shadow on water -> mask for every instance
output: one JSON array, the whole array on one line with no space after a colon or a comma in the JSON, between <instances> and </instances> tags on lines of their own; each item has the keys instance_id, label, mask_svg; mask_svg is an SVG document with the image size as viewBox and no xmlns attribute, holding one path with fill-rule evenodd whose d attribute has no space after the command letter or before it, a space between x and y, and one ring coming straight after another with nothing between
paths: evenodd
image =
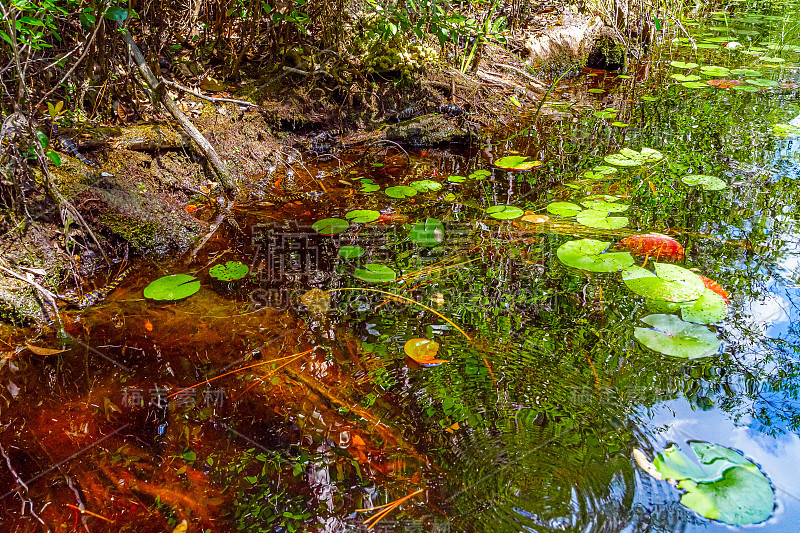
<instances>
[{"instance_id":1,"label":"shadow on water","mask_svg":"<svg viewBox=\"0 0 800 533\"><path fill-rule=\"evenodd\" d=\"M362 166L326 185L330 195L321 204L241 205L236 212L249 238L222 233L209 241L193 263L145 264L103 303L80 313L67 311L64 335L28 341L56 351L33 353L23 345L36 334L17 330L3 340L0 516L7 531L114 527L116 531L165 532L186 519L192 531L360 531L370 509L423 489L375 527L387 531L727 531L730 527L704 518L680 504L680 492L642 472L631 459L634 447L651 457L670 443L702 439L740 450L768 475L776 492L777 508L765 525L771 531L792 531L800 521L800 483L792 473L800 456L798 298L798 137L776 138L774 125L798 120L796 53L785 50L786 64L758 66L778 86L755 91L687 87L669 78L668 60L696 57L679 42L629 79L585 75L556 92L563 105L548 105L535 126L510 140L466 151L435 149L412 152L408 164ZM693 361L647 351L632 335L647 306L612 274L590 274L566 267L555 258L556 248L578 236L615 241L633 233L670 233L686 246L686 265L714 278L732 294L729 315L713 328L723 340L720 354ZM616 195L631 205L624 229L592 229L544 210L554 200L572 200L586 194ZM197 275L202 289L186 300L164 304L144 300L141 289L159 276L179 272ZM664 161L607 176L587 175L608 154L625 147L655 147L668 155ZM355 209L377 210L382 218L330 237L310 227L324 217L341 217ZM426 369L405 356L404 344L415 337L436 340L444 364ZM239 283L224 287L210 280L208 266L235 259L249 266L250 275ZM546 223L488 218L486 207L509 204L551 218ZM443 189L397 200L384 194L387 187L421 180L436 181ZM496 159L517 151L544 163L530 172L508 172L492 166ZM718 193L685 187L679 179L690 172L722 176L729 187ZM379 264L404 277L392 284L369 284L353 275L368 264ZM752 64L750 57L705 47L701 63ZM412 225L432 218L443 223L427 232L423 245L409 241ZM746 42L757 53L774 37L763 20L738 25L764 32L763 41ZM330 290L330 306L304 297L311 288ZM389 299L375 290L394 290L428 307ZM362 246L362 257L342 258L341 246ZM530 125L523 115L502 139ZM454 321L463 334L430 309Z\"/></svg>"}]
</instances>

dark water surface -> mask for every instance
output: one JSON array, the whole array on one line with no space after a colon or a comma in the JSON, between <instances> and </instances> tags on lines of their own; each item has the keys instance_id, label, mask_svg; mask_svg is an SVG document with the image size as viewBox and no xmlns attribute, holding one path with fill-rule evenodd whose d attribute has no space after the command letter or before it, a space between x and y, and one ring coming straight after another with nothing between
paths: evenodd
<instances>
[{"instance_id":1,"label":"dark water surface","mask_svg":"<svg viewBox=\"0 0 800 533\"><path fill-rule=\"evenodd\" d=\"M800 531L800 331L799 136L776 136L774 124L800 123L798 56L791 29L798 19L796 6L733 6L687 28L705 48L669 43L626 78L588 72L559 86L554 98L530 129L535 104L493 136L493 146L462 150L411 151L409 162L395 152L382 162L324 182L329 193L322 202L279 206L241 205L236 212L248 238L219 232L193 260L144 264L105 302L80 313L69 311L62 337L18 330L2 341L0 440L5 453L0 465L0 522L6 531L87 531L170 531L185 518L191 531L361 531L361 522L374 513L355 510L382 505L423 489L376 525L375 531L584 531L588 532ZM718 354L692 361L663 355L641 346L632 335L651 310L613 274L589 274L560 264L554 251L566 241L587 237L616 242L626 235L654 232L672 235L686 247L685 266L716 280L732 295L727 318L710 327L723 342ZM704 518L679 503L681 492L643 472L632 459L635 448L652 457L673 442L685 447L696 439L738 449L770 478L777 499L773 515L761 525L737 528ZM631 205L626 228L600 231L545 211L552 200L576 201L589 194L609 194ZM688 88L668 76L692 73L669 66L670 60L757 70L777 87ZM155 278L172 273L193 273L203 282L199 293L175 304L145 301L141 290ZM624 169L604 181L582 175L624 147L654 147L667 157L660 163ZM309 227L318 219L343 216L354 208L382 211L379 224L355 224L336 236L320 236ZM404 355L406 340L423 337L440 343L441 366L422 368ZM233 259L249 265L252 275L232 288L212 283L207 267ZM507 204L551 217L546 223L494 220L484 209ZM401 200L387 197L385 188L423 179L439 182L444 188ZM410 242L408 224L431 218L444 224L428 247ZM530 172L507 172L492 165L497 158L517 152L544 162ZM352 275L366 263L385 265L406 279L369 284ZM728 186L718 193L687 187L679 179L692 172L720 176ZM311 289L331 290L331 309L318 313L299 297ZM468 337L429 310L362 289L400 292L451 319ZM336 252L343 245L360 245L367 253L359 259L344 259ZM41 356L19 348L25 341L66 352ZM486 168L489 179L447 180ZM185 388L242 367L251 367L180 393ZM363 193L359 178L371 179L381 190ZM702 75L702 81L748 77ZM736 51L723 48L732 39L742 44ZM596 115L611 107L616 117ZM77 513L80 506L101 517Z\"/></svg>"}]
</instances>

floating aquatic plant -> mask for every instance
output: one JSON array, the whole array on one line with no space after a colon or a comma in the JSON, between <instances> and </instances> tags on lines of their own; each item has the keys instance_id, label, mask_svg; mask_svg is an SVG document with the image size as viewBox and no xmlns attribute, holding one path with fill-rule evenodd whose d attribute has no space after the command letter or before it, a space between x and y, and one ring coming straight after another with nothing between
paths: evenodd
<instances>
[{"instance_id":1,"label":"floating aquatic plant","mask_svg":"<svg viewBox=\"0 0 800 533\"><path fill-rule=\"evenodd\" d=\"M657 261L661 259L682 261L685 257L685 251L683 247L679 242L672 238L664 235L652 233L646 234L635 235L622 239L618 244L619 247L632 253L643 255L648 255Z\"/></svg>"},{"instance_id":2,"label":"floating aquatic plant","mask_svg":"<svg viewBox=\"0 0 800 533\"><path fill-rule=\"evenodd\" d=\"M515 219L521 217L524 213L524 211L518 207L507 205L498 205L487 208L486 212L493 218L503 220Z\"/></svg>"},{"instance_id":3,"label":"floating aquatic plant","mask_svg":"<svg viewBox=\"0 0 800 533\"><path fill-rule=\"evenodd\" d=\"M355 269L354 276L358 279L372 283L378 283L395 281L397 277L396 272L390 268L383 265L370 263L363 266L365 267Z\"/></svg>"},{"instance_id":4,"label":"floating aquatic plant","mask_svg":"<svg viewBox=\"0 0 800 533\"><path fill-rule=\"evenodd\" d=\"M675 302L687 302L696 300L703 294L706 288L701 279L694 273L682 267L666 263L655 263L655 273L638 266L632 266L622 272L622 278L624 282L632 291L641 296Z\"/></svg>"},{"instance_id":5,"label":"floating aquatic plant","mask_svg":"<svg viewBox=\"0 0 800 533\"><path fill-rule=\"evenodd\" d=\"M541 161L534 160L526 156L518 156L507 156L499 159L494 162L495 166L503 169L517 171L527 171L542 165Z\"/></svg>"},{"instance_id":6,"label":"floating aquatic plant","mask_svg":"<svg viewBox=\"0 0 800 533\"><path fill-rule=\"evenodd\" d=\"M338 251L338 255L346 259L350 259L359 257L365 254L364 248L357 246L349 246L342 246Z\"/></svg>"},{"instance_id":7,"label":"floating aquatic plant","mask_svg":"<svg viewBox=\"0 0 800 533\"><path fill-rule=\"evenodd\" d=\"M443 224L440 220L433 218L428 218L423 222L416 222L411 228L409 239L414 243L418 245L429 247L437 246L443 242L445 234L445 229Z\"/></svg>"},{"instance_id":8,"label":"floating aquatic plant","mask_svg":"<svg viewBox=\"0 0 800 533\"><path fill-rule=\"evenodd\" d=\"M696 459L683 452L677 444L671 444L656 456L651 464L640 451L635 450L636 462L653 477L677 482L677 488L684 491L680 501L685 506L695 511L702 516L731 525L743 525L761 523L772 515L775 504L775 495L769 480L758 467L736 450L707 442L693 441L689 443Z\"/></svg>"},{"instance_id":9,"label":"floating aquatic plant","mask_svg":"<svg viewBox=\"0 0 800 533\"><path fill-rule=\"evenodd\" d=\"M718 353L720 342L716 335L706 327L686 322L671 314L653 314L640 319L653 328L636 327L634 331L634 337L645 346L654 351L667 355L690 359L706 357Z\"/></svg>"},{"instance_id":10,"label":"floating aquatic plant","mask_svg":"<svg viewBox=\"0 0 800 533\"><path fill-rule=\"evenodd\" d=\"M317 221L312 225L312 229L321 235L328 236L344 232L350 227L350 223L346 220L338 218L327 218Z\"/></svg>"},{"instance_id":11,"label":"floating aquatic plant","mask_svg":"<svg viewBox=\"0 0 800 533\"><path fill-rule=\"evenodd\" d=\"M150 283L144 290L144 294L145 298L161 301L174 301L182 299L192 295L199 291L200 287L200 282L193 276L186 274L174 274L159 278Z\"/></svg>"},{"instance_id":12,"label":"floating aquatic plant","mask_svg":"<svg viewBox=\"0 0 800 533\"><path fill-rule=\"evenodd\" d=\"M381 214L379 211L373 210L354 210L345 214L345 218L355 223L367 223L375 221L379 219Z\"/></svg>"},{"instance_id":13,"label":"floating aquatic plant","mask_svg":"<svg viewBox=\"0 0 800 533\"><path fill-rule=\"evenodd\" d=\"M689 174L691 175L684 176L681 181L685 184L691 186L701 186L704 190L713 191L723 190L726 186L726 183L720 178L714 176L699 174Z\"/></svg>"},{"instance_id":14,"label":"floating aquatic plant","mask_svg":"<svg viewBox=\"0 0 800 533\"><path fill-rule=\"evenodd\" d=\"M411 186L392 186L394 187L389 187L384 190L386 195L392 198L400 199L408 197L412 197L419 193L417 189Z\"/></svg>"},{"instance_id":15,"label":"floating aquatic plant","mask_svg":"<svg viewBox=\"0 0 800 533\"><path fill-rule=\"evenodd\" d=\"M657 162L664 158L662 153L656 150L645 147L639 152L628 148L624 148L618 153L605 156L604 160L611 165L626 167L640 166L649 163Z\"/></svg>"},{"instance_id":16,"label":"floating aquatic plant","mask_svg":"<svg viewBox=\"0 0 800 533\"><path fill-rule=\"evenodd\" d=\"M437 359L436 356L440 347L438 343L429 339L419 338L415 338L407 341L404 346L404 352L413 360L422 366L429 367L436 366L449 361L445 360Z\"/></svg>"},{"instance_id":17,"label":"floating aquatic plant","mask_svg":"<svg viewBox=\"0 0 800 533\"><path fill-rule=\"evenodd\" d=\"M235 281L243 278L249 273L249 267L238 261L229 261L224 264L219 264L214 266L209 270L209 274L211 277L220 281Z\"/></svg>"},{"instance_id":18,"label":"floating aquatic plant","mask_svg":"<svg viewBox=\"0 0 800 533\"><path fill-rule=\"evenodd\" d=\"M632 256L626 252L605 252L611 243L592 239L580 239L562 244L557 251L557 256L561 262L570 267L595 272L612 272L624 269L631 266L634 261Z\"/></svg>"}]
</instances>

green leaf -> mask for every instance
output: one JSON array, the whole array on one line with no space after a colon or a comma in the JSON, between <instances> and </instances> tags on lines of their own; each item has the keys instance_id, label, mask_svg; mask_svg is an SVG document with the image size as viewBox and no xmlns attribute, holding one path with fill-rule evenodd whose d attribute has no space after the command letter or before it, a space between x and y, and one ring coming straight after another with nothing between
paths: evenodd
<instances>
[{"instance_id":1,"label":"green leaf","mask_svg":"<svg viewBox=\"0 0 800 533\"><path fill-rule=\"evenodd\" d=\"M491 176L491 172L489 170L483 169L478 169L471 173L468 177L471 179L482 180L487 178Z\"/></svg>"},{"instance_id":2,"label":"green leaf","mask_svg":"<svg viewBox=\"0 0 800 533\"><path fill-rule=\"evenodd\" d=\"M570 217L575 215L582 211L582 208L578 205L573 203L567 202L553 202L547 206L547 211L551 213L559 216Z\"/></svg>"},{"instance_id":3,"label":"green leaf","mask_svg":"<svg viewBox=\"0 0 800 533\"><path fill-rule=\"evenodd\" d=\"M448 181L456 183L460 183L466 181L468 177L457 175L452 175L447 177Z\"/></svg>"},{"instance_id":4,"label":"green leaf","mask_svg":"<svg viewBox=\"0 0 800 533\"><path fill-rule=\"evenodd\" d=\"M692 186L700 185L704 190L715 191L723 189L726 187L726 183L720 178L714 176L699 174L690 174L682 178L682 182L687 185Z\"/></svg>"},{"instance_id":5,"label":"green leaf","mask_svg":"<svg viewBox=\"0 0 800 533\"><path fill-rule=\"evenodd\" d=\"M372 283L390 282L396 280L397 274L391 268L378 264L366 264L363 268L355 269L354 276L359 279Z\"/></svg>"},{"instance_id":6,"label":"green leaf","mask_svg":"<svg viewBox=\"0 0 800 533\"><path fill-rule=\"evenodd\" d=\"M677 61L671 61L670 64L672 67L682 69L689 69L697 67L698 65L697 63Z\"/></svg>"},{"instance_id":7,"label":"green leaf","mask_svg":"<svg viewBox=\"0 0 800 533\"><path fill-rule=\"evenodd\" d=\"M393 186L385 189L385 194L390 197L400 199L408 197L412 197L417 194L418 190L413 187L409 186Z\"/></svg>"},{"instance_id":8,"label":"green leaf","mask_svg":"<svg viewBox=\"0 0 800 533\"><path fill-rule=\"evenodd\" d=\"M180 457L187 461L195 461L197 457L196 458L196 453L192 451L187 451L183 453L182 453Z\"/></svg>"},{"instance_id":9,"label":"green leaf","mask_svg":"<svg viewBox=\"0 0 800 533\"><path fill-rule=\"evenodd\" d=\"M711 86L706 83L702 82L694 81L692 82L685 82L680 85L682 85L688 88L693 89L707 89L711 87Z\"/></svg>"},{"instance_id":10,"label":"green leaf","mask_svg":"<svg viewBox=\"0 0 800 533\"><path fill-rule=\"evenodd\" d=\"M609 212L592 209L588 209L577 214L576 219L579 223L589 227L606 230L619 229L625 227L629 221L627 217L610 217Z\"/></svg>"},{"instance_id":11,"label":"green leaf","mask_svg":"<svg viewBox=\"0 0 800 533\"><path fill-rule=\"evenodd\" d=\"M731 74L738 76L753 77L757 77L763 75L758 71L751 69L739 68L741 69L732 69Z\"/></svg>"},{"instance_id":12,"label":"green leaf","mask_svg":"<svg viewBox=\"0 0 800 533\"><path fill-rule=\"evenodd\" d=\"M703 280L692 272L682 267L666 263L655 263L656 274L639 266L633 266L623 271L622 278L626 285L635 293L646 297L675 302L684 302L697 300L706 290Z\"/></svg>"},{"instance_id":13,"label":"green leaf","mask_svg":"<svg viewBox=\"0 0 800 533\"><path fill-rule=\"evenodd\" d=\"M604 160L611 165L626 167L640 166L649 163L660 161L664 157L662 153L656 150L645 147L639 152L628 148L624 148L618 153L605 156Z\"/></svg>"},{"instance_id":14,"label":"green leaf","mask_svg":"<svg viewBox=\"0 0 800 533\"><path fill-rule=\"evenodd\" d=\"M35 134L41 145L43 149L46 149L49 143L49 138L44 132L37 130Z\"/></svg>"},{"instance_id":15,"label":"green leaf","mask_svg":"<svg viewBox=\"0 0 800 533\"><path fill-rule=\"evenodd\" d=\"M408 238L415 244L427 247L433 247L442 243L445 236L445 229L443 224L440 220L433 218L428 218L423 222L417 222L412 227Z\"/></svg>"},{"instance_id":16,"label":"green leaf","mask_svg":"<svg viewBox=\"0 0 800 533\"><path fill-rule=\"evenodd\" d=\"M760 60L765 62L777 64L778 63L784 63L786 60L782 58L776 57L761 57Z\"/></svg>"},{"instance_id":17,"label":"green leaf","mask_svg":"<svg viewBox=\"0 0 800 533\"><path fill-rule=\"evenodd\" d=\"M58 153L55 152L49 149L46 153L47 156L53 164L53 165L57 167L61 165L62 163L61 159Z\"/></svg>"},{"instance_id":18,"label":"green leaf","mask_svg":"<svg viewBox=\"0 0 800 533\"><path fill-rule=\"evenodd\" d=\"M725 77L730 76L731 72L729 68L718 66L700 66L700 72L704 75L712 77Z\"/></svg>"},{"instance_id":19,"label":"green leaf","mask_svg":"<svg viewBox=\"0 0 800 533\"><path fill-rule=\"evenodd\" d=\"M380 212L375 210L353 210L345 214L345 218L355 223L367 223L375 221L380 218Z\"/></svg>"},{"instance_id":20,"label":"green leaf","mask_svg":"<svg viewBox=\"0 0 800 533\"><path fill-rule=\"evenodd\" d=\"M710 289L706 289L702 296L695 301L691 306L683 307L681 311L681 315L684 321L703 324L708 324L718 322L724 319L728 313L728 306L723 297Z\"/></svg>"},{"instance_id":21,"label":"green leaf","mask_svg":"<svg viewBox=\"0 0 800 533\"><path fill-rule=\"evenodd\" d=\"M338 251L338 255L346 259L350 259L359 257L364 255L365 251L362 247L358 246L351 246L342 246Z\"/></svg>"},{"instance_id":22,"label":"green leaf","mask_svg":"<svg viewBox=\"0 0 800 533\"><path fill-rule=\"evenodd\" d=\"M312 225L312 229L321 235L328 236L344 232L351 226L347 220L336 218L326 218L318 221Z\"/></svg>"},{"instance_id":23,"label":"green leaf","mask_svg":"<svg viewBox=\"0 0 800 533\"><path fill-rule=\"evenodd\" d=\"M718 353L720 342L716 335L705 327L685 322L674 315L658 314L652 314L641 320L655 329L636 327L634 331L634 337L645 346L654 351L667 355L691 359L706 357Z\"/></svg>"},{"instance_id":24,"label":"green leaf","mask_svg":"<svg viewBox=\"0 0 800 533\"><path fill-rule=\"evenodd\" d=\"M494 162L494 165L502 169L518 171L527 171L542 165L541 161L532 160L532 159L526 156L519 156L515 155L513 156L507 156L499 159Z\"/></svg>"},{"instance_id":25,"label":"green leaf","mask_svg":"<svg viewBox=\"0 0 800 533\"><path fill-rule=\"evenodd\" d=\"M561 262L568 266L593 272L611 272L621 270L631 266L634 261L633 257L627 252L603 253L611 243L590 239L579 239L581 240L570 241L560 246L557 251L557 256Z\"/></svg>"},{"instance_id":26,"label":"green leaf","mask_svg":"<svg viewBox=\"0 0 800 533\"><path fill-rule=\"evenodd\" d=\"M224 264L220 264L216 265L209 270L209 274L211 277L221 281L232 281L242 279L248 274L249 270L247 266L238 261L229 261Z\"/></svg>"},{"instance_id":27,"label":"green leaf","mask_svg":"<svg viewBox=\"0 0 800 533\"><path fill-rule=\"evenodd\" d=\"M185 274L176 274L162 277L150 283L144 290L144 294L145 298L161 301L173 301L182 299L192 295L199 291L200 287L200 283L195 277Z\"/></svg>"},{"instance_id":28,"label":"green leaf","mask_svg":"<svg viewBox=\"0 0 800 533\"><path fill-rule=\"evenodd\" d=\"M524 214L523 210L517 207L508 205L498 205L489 207L486 211L492 218L503 220L507 220L519 218Z\"/></svg>"},{"instance_id":29,"label":"green leaf","mask_svg":"<svg viewBox=\"0 0 800 533\"><path fill-rule=\"evenodd\" d=\"M745 81L750 84L754 86L761 87L776 87L780 85L777 81L766 79L746 79Z\"/></svg>"},{"instance_id":30,"label":"green leaf","mask_svg":"<svg viewBox=\"0 0 800 533\"><path fill-rule=\"evenodd\" d=\"M602 200L594 201L590 200L581 202L583 206L589 209L606 213L615 212L623 212L629 209L629 205L616 202L617 198L611 197L613 201L606 201L606 197L602 197Z\"/></svg>"},{"instance_id":31,"label":"green leaf","mask_svg":"<svg viewBox=\"0 0 800 533\"><path fill-rule=\"evenodd\" d=\"M368 193L373 192L380 190L380 186L376 184L370 183L366 183L362 182L362 186L361 191L362 192Z\"/></svg>"},{"instance_id":32,"label":"green leaf","mask_svg":"<svg viewBox=\"0 0 800 533\"><path fill-rule=\"evenodd\" d=\"M412 181L409 185L417 190L417 191L422 192L437 191L442 189L442 184L438 182L431 180L419 180L417 181Z\"/></svg>"},{"instance_id":33,"label":"green leaf","mask_svg":"<svg viewBox=\"0 0 800 533\"><path fill-rule=\"evenodd\" d=\"M702 516L732 525L744 525L762 522L771 516L775 502L775 495L769 481L756 465L746 459L737 451L715 444L693 441L690 445L698 458L697 462L693 461L676 446L672 445L655 457L653 464L662 477L679 481L678 488L686 491L681 498L681 503L697 512Z\"/></svg>"},{"instance_id":34,"label":"green leaf","mask_svg":"<svg viewBox=\"0 0 800 533\"><path fill-rule=\"evenodd\" d=\"M697 75L687 75L677 74L673 74L669 77L679 82L690 82L697 81L701 79L701 77Z\"/></svg>"},{"instance_id":35,"label":"green leaf","mask_svg":"<svg viewBox=\"0 0 800 533\"><path fill-rule=\"evenodd\" d=\"M653 459L653 464L664 479L682 480L690 479L696 482L710 482L720 480L727 469L752 464L741 456L732 460L728 459L727 453L708 463L693 461L676 445L671 445ZM711 456L704 451L704 457Z\"/></svg>"}]
</instances>

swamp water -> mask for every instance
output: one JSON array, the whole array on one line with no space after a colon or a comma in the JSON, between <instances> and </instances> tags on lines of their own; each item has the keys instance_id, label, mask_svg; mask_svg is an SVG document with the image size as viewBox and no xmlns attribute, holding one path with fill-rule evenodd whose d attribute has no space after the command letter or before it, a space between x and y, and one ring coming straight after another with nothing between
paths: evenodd
<instances>
[{"instance_id":1,"label":"swamp water","mask_svg":"<svg viewBox=\"0 0 800 533\"><path fill-rule=\"evenodd\" d=\"M408 160L399 151L324 183L331 193L318 203L237 207L247 237L223 233L211 239L192 263L143 264L104 302L80 313L65 313L65 333L39 336L18 330L2 342L0 521L3 531L171 531L185 519L189 531L365 531L362 521L382 510L363 511L412 495L375 525L374 531L729 531L759 521L759 531L794 532L800 530L800 99L798 99L798 48L781 40L796 19L797 6L713 14L700 24L685 21L698 47L677 40L628 77L586 73L558 86L535 128L530 111L488 145L465 151L412 151ZM142 291L156 278L189 273L200 281L199 290L175 303L145 299ZM686 259L662 236L647 255L629 254L619 242L634 235L663 233L681 242ZM211 280L209 268L229 261L246 265L248 274L239 280ZM730 294L708 293L687 268L714 280ZM233 262L218 277L239 278ZM681 490L651 474L681 480ZM23 348L26 342L55 351Z\"/></svg>"}]
</instances>

